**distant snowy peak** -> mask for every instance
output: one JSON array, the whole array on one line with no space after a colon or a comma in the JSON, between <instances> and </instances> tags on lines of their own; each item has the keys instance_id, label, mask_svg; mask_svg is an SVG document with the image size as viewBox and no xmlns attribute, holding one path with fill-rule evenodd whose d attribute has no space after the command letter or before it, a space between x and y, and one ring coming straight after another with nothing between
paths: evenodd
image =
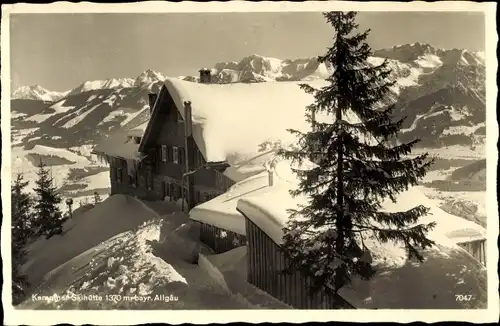
<instances>
[{"instance_id":1,"label":"distant snowy peak","mask_svg":"<svg viewBox=\"0 0 500 326\"><path fill-rule=\"evenodd\" d=\"M237 65L235 70L244 71L251 71L259 75L264 76L273 77L280 74L283 65L283 61L279 59L261 56L256 54L251 55L243 58Z\"/></svg>"},{"instance_id":2,"label":"distant snowy peak","mask_svg":"<svg viewBox=\"0 0 500 326\"><path fill-rule=\"evenodd\" d=\"M161 74L150 69L148 69L135 78L114 78L103 80L88 81L81 84L70 92L69 95L73 95L94 90L105 89L118 89L134 87L142 87L146 86L149 87L153 84L159 81L163 81L166 77Z\"/></svg>"},{"instance_id":3,"label":"distant snowy peak","mask_svg":"<svg viewBox=\"0 0 500 326\"><path fill-rule=\"evenodd\" d=\"M154 71L150 69L147 69L147 70L143 72L136 78L134 82L134 86L139 86L150 85L157 82L164 81L166 77L162 74L158 72Z\"/></svg>"},{"instance_id":4,"label":"distant snowy peak","mask_svg":"<svg viewBox=\"0 0 500 326\"><path fill-rule=\"evenodd\" d=\"M219 62L211 69L214 82L221 83L244 82L260 82L278 80L276 81L295 80L300 80L312 78L326 78L331 73L324 64L320 64L316 58L312 58L291 60L283 60L275 58L262 56L257 54L253 54L243 58L237 62Z\"/></svg>"},{"instance_id":5,"label":"distant snowy peak","mask_svg":"<svg viewBox=\"0 0 500 326\"><path fill-rule=\"evenodd\" d=\"M374 56L387 58L399 61L403 63L410 63L418 65L424 68L434 68L443 65L456 65L460 66L477 65L484 65L484 52L475 52L463 49L441 49L435 48L428 44L416 42L417 43L394 46L391 48L374 51Z\"/></svg>"},{"instance_id":6,"label":"distant snowy peak","mask_svg":"<svg viewBox=\"0 0 500 326\"><path fill-rule=\"evenodd\" d=\"M72 90L68 95L73 95L94 90L101 89L117 89L130 87L134 87L134 79L130 78L112 78L110 79L104 80L88 81L81 84L77 87Z\"/></svg>"},{"instance_id":7,"label":"distant snowy peak","mask_svg":"<svg viewBox=\"0 0 500 326\"><path fill-rule=\"evenodd\" d=\"M212 75L212 82L217 83L252 82L279 81L292 81L318 79L326 79L332 72L332 68L323 63L319 63L317 57L289 60L284 60L255 54L243 57L240 61L224 62L219 62L211 69ZM418 43L395 46L391 48L374 51L371 61L381 63L384 57L388 59L396 78L407 78L403 82L407 87L416 83L418 75L433 72L442 67L447 68L451 67L464 68L474 67L484 68L484 53L460 49L451 49L447 50L435 48L428 44ZM182 78L186 80L198 81L196 76Z\"/></svg>"},{"instance_id":8,"label":"distant snowy peak","mask_svg":"<svg viewBox=\"0 0 500 326\"><path fill-rule=\"evenodd\" d=\"M38 85L32 85L30 86L23 86L15 90L12 94L11 98L14 99L40 100L50 102L54 102L62 98L67 95L69 91L65 92L61 92L49 91L42 87Z\"/></svg>"},{"instance_id":9,"label":"distant snowy peak","mask_svg":"<svg viewBox=\"0 0 500 326\"><path fill-rule=\"evenodd\" d=\"M317 57L296 59L286 59L284 60L253 54L238 61L230 62L218 62L211 70L213 83L259 82L274 81L305 81L317 79L326 79L332 74L333 69L330 65L319 62ZM389 62L396 78L411 76L414 79L418 77L409 64L403 63L397 60L390 59ZM420 59L420 64L427 67L432 66L439 66L441 63L440 59L427 56ZM371 57L370 62L374 64L379 64L383 62L383 58ZM189 80L195 82L199 80L192 75L191 77L183 77L184 80ZM409 81L405 84L413 84L413 81Z\"/></svg>"}]
</instances>

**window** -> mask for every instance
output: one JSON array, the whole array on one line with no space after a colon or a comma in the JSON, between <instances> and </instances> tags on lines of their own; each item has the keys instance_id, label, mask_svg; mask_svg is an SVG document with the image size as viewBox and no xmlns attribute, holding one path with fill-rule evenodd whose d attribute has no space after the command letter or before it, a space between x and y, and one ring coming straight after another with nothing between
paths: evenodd
<instances>
[{"instance_id":1,"label":"window","mask_svg":"<svg viewBox=\"0 0 500 326\"><path fill-rule=\"evenodd\" d=\"M166 145L162 145L161 148L161 161L163 162L167 162L167 147Z\"/></svg>"},{"instance_id":2,"label":"window","mask_svg":"<svg viewBox=\"0 0 500 326\"><path fill-rule=\"evenodd\" d=\"M177 111L177 122L182 123L183 121L182 115L181 115L179 111Z\"/></svg>"},{"instance_id":3,"label":"window","mask_svg":"<svg viewBox=\"0 0 500 326\"><path fill-rule=\"evenodd\" d=\"M172 160L174 164L179 164L179 152L178 147L173 146L175 147L172 148L173 152L172 150L173 156L173 160Z\"/></svg>"}]
</instances>

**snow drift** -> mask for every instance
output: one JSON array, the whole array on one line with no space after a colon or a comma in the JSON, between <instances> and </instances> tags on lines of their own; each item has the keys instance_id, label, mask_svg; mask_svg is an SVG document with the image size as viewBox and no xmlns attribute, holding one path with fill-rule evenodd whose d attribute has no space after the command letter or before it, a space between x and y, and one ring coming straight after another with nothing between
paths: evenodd
<instances>
[{"instance_id":1,"label":"snow drift","mask_svg":"<svg viewBox=\"0 0 500 326\"><path fill-rule=\"evenodd\" d=\"M30 275L32 279L35 275L43 282L31 292L41 300L32 300L31 296L16 308L21 309L76 309L80 310L93 309L161 309L243 309L254 308L251 304L240 297L228 293L198 266L185 261L186 248L179 247L196 242L192 239L193 233L186 215L175 211L173 205L157 202L144 202L131 197L115 195L92 209L81 211L78 216L65 225L66 234L32 246L40 259L31 262ZM62 253L62 257L52 257L55 252ZM84 297L100 299L81 300Z\"/></svg>"},{"instance_id":2,"label":"snow drift","mask_svg":"<svg viewBox=\"0 0 500 326\"><path fill-rule=\"evenodd\" d=\"M157 217L152 211L145 210L143 205L134 198L122 195L113 195L93 208L75 216L64 224L64 232L47 240L39 239L28 247L29 252L27 263L22 267L22 271L26 274L31 284L36 285L42 282L46 273L51 271L67 261L102 242L107 240L118 234L134 229L144 222Z\"/></svg>"}]
</instances>

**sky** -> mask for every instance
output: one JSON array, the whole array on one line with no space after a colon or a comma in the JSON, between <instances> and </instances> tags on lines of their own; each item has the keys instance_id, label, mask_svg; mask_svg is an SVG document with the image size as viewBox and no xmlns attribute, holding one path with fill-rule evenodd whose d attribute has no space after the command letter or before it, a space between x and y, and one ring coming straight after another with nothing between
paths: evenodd
<instances>
[{"instance_id":1,"label":"sky","mask_svg":"<svg viewBox=\"0 0 500 326\"><path fill-rule=\"evenodd\" d=\"M147 69L151 69L169 76L197 75L198 68L211 67L222 61L238 61L251 54L256 54L283 59L293 59L322 55L330 44L334 31L319 12L267 12L263 13L194 13L122 14L118 13L40 14L14 14L10 16L11 66L12 89L28 85L38 85L53 91L67 91L86 81L125 77L134 78ZM416 42L427 43L438 48L463 48L475 51L484 51L485 43L484 15L480 13L454 12L361 12L356 19L361 29L372 29L368 41L373 50Z\"/></svg>"}]
</instances>

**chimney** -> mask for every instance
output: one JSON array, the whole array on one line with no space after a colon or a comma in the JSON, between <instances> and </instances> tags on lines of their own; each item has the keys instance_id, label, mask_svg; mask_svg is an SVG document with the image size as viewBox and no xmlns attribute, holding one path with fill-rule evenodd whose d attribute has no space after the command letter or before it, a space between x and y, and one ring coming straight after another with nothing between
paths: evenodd
<instances>
[{"instance_id":1,"label":"chimney","mask_svg":"<svg viewBox=\"0 0 500 326\"><path fill-rule=\"evenodd\" d=\"M184 108L185 132L185 137L192 136L192 111L191 102L189 101L185 101L184 104Z\"/></svg>"},{"instance_id":2,"label":"chimney","mask_svg":"<svg viewBox=\"0 0 500 326\"><path fill-rule=\"evenodd\" d=\"M154 105L156 101L158 95L153 93L149 93L151 94L148 94L149 99L150 113L154 112L153 111Z\"/></svg>"},{"instance_id":3,"label":"chimney","mask_svg":"<svg viewBox=\"0 0 500 326\"><path fill-rule=\"evenodd\" d=\"M208 69L204 68L199 70L200 76L200 83L202 83L206 84L211 83L211 71Z\"/></svg>"}]
</instances>

